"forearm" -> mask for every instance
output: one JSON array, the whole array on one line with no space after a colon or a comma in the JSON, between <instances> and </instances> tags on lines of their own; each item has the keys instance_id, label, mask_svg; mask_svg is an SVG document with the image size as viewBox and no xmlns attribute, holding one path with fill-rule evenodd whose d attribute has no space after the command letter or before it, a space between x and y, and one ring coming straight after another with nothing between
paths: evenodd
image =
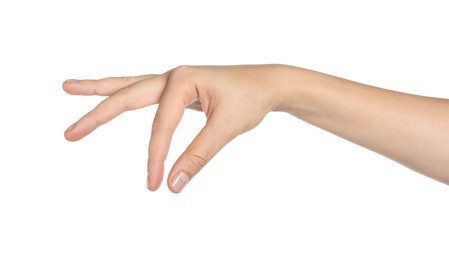
<instances>
[{"instance_id":1,"label":"forearm","mask_svg":"<svg viewBox=\"0 0 449 260\"><path fill-rule=\"evenodd\" d=\"M449 100L412 95L373 87L312 71L291 67L286 67L282 81L285 83L283 103L278 109L289 113L305 121L341 137L392 159L416 171L443 182L449 185Z\"/></svg>"}]
</instances>

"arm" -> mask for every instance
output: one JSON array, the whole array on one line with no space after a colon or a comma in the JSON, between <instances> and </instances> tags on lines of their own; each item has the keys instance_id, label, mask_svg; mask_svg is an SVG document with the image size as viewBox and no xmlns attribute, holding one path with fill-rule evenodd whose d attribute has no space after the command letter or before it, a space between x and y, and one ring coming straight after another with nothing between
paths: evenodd
<instances>
[{"instance_id":1,"label":"arm","mask_svg":"<svg viewBox=\"0 0 449 260\"><path fill-rule=\"evenodd\" d=\"M284 72L289 76L291 84L286 84L284 104L279 109L287 112L305 121L341 137L385 156L418 172L445 183L449 185L449 100L412 95L378 88L316 72L290 67Z\"/></svg>"},{"instance_id":2,"label":"arm","mask_svg":"<svg viewBox=\"0 0 449 260\"><path fill-rule=\"evenodd\" d=\"M174 192L179 193L193 177L229 142L238 135L254 128L266 114L273 110L286 112L348 140L379 153L439 181L449 184L449 100L416 96L372 87L317 72L284 65L258 65L252 66L196 67L182 66L160 75L146 75L135 77L109 78L98 80L66 81L63 85L65 92L76 95L99 95L110 96L65 131L66 140L77 141L125 111L136 109L155 104L159 104L153 123L148 155L148 188L154 191L160 186L164 173L164 162L167 156L172 136L187 107L202 111L206 114L207 122L202 130L175 163L170 171L167 181L169 188Z\"/></svg>"}]
</instances>

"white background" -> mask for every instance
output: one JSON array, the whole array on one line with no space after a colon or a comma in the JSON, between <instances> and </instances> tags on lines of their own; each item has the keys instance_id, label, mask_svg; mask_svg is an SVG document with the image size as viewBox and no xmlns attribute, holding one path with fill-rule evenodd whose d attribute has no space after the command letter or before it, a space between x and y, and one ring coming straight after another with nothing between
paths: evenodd
<instances>
[{"instance_id":1,"label":"white background","mask_svg":"<svg viewBox=\"0 0 449 260\"><path fill-rule=\"evenodd\" d=\"M282 113L269 114L258 128L239 137L225 148L188 186L181 195L170 194L165 184L155 193L146 190L146 161L148 140L155 107L126 113L78 143L67 143L62 136L65 128L95 106L102 98L69 96L62 91L61 84L66 78L95 78L163 72L181 64L221 64L284 63L316 70L385 88L431 96L448 97L449 19L446 1L308 1L314 4L295 1L41 1L1 1L0 9L0 259L259 259L449 259L449 187L425 177L380 156ZM188 111L175 135L166 167L170 167L204 123L204 114Z\"/></svg>"}]
</instances>

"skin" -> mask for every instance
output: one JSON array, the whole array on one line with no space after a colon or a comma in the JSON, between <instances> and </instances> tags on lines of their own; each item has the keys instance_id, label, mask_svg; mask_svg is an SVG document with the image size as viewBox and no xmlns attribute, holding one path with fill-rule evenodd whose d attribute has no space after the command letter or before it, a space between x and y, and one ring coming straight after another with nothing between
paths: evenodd
<instances>
[{"instance_id":1,"label":"skin","mask_svg":"<svg viewBox=\"0 0 449 260\"><path fill-rule=\"evenodd\" d=\"M68 80L63 83L63 87L66 92L73 95L93 95L110 96L65 131L65 139L76 142L125 111L137 109L159 103L153 124L149 148L148 165L148 188L154 192L160 187L164 173L164 162L167 156L173 134L183 115L185 107L205 112L207 119L206 125L175 163L169 173L167 183L171 191L179 193L188 182L229 142L239 135L257 126L269 111L282 111L389 158L431 178L449 184L449 100L407 94L374 87L310 70L284 65L252 65L248 66L181 66L160 75L147 75L132 77L116 77L97 80Z\"/></svg>"}]
</instances>

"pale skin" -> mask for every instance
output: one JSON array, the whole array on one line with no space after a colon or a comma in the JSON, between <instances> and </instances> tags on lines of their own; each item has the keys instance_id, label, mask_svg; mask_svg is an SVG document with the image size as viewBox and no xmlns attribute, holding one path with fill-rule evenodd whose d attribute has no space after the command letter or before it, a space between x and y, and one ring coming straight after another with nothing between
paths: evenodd
<instances>
[{"instance_id":1,"label":"pale skin","mask_svg":"<svg viewBox=\"0 0 449 260\"><path fill-rule=\"evenodd\" d=\"M175 163L168 174L167 183L170 190L178 194L187 184L225 145L241 134L250 130L258 125L268 112L275 111L286 112L302 120L387 157L413 170L436 180L449 184L449 99L420 96L397 92L366 85L310 70L284 65L249 65L245 66L181 66L160 75L147 75L132 77L116 77L97 80L68 80L63 83L63 88L67 93L75 95L93 95L110 96L65 131L65 139L76 142L125 111L137 109L155 104L159 104L153 123L149 148L148 165L148 189L155 191L160 187L164 174L164 162L168 153L172 136L183 115L185 108L190 108L204 112L207 118L206 125Z\"/></svg>"}]
</instances>

